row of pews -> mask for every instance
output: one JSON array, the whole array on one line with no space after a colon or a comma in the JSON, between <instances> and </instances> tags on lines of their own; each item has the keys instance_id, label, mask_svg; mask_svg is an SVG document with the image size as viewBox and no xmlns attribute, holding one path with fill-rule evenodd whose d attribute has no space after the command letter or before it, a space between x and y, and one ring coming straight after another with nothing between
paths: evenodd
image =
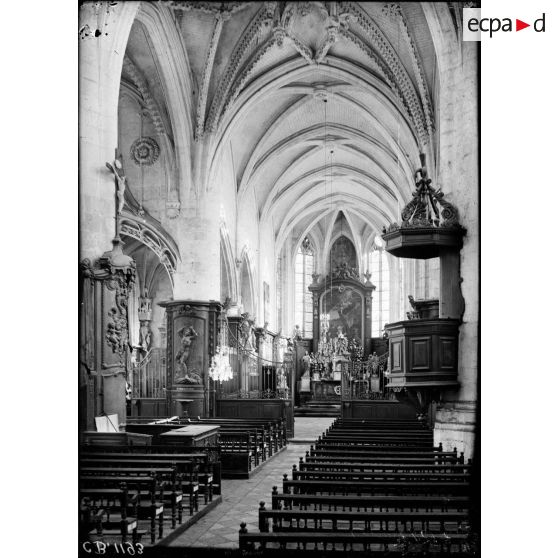
<instances>
[{"instance_id":1,"label":"row of pews","mask_svg":"<svg viewBox=\"0 0 558 558\"><path fill-rule=\"evenodd\" d=\"M248 478L252 471L286 446L287 440L286 423L281 420L255 419L181 419L174 417L167 419L154 418L136 419L126 426L127 436L141 436L142 445L133 445L125 442L124 433L115 433L99 436L103 443L95 442L96 436L90 435L80 447L79 468L80 541L119 543L166 544L221 501L222 478ZM179 437L165 438L162 434L191 425L206 425L219 434L205 440L202 445L191 445ZM114 438L115 443L106 440Z\"/></svg>"},{"instance_id":2,"label":"row of pews","mask_svg":"<svg viewBox=\"0 0 558 558\"><path fill-rule=\"evenodd\" d=\"M242 522L239 534L240 550L258 552L264 549L337 550L356 552L397 552L403 555L418 553L425 555L448 553L465 556L471 555L471 537L469 520L471 463L465 464L463 454L434 447L432 431L416 421L337 419L292 469L291 479L284 475L281 492L273 486L270 509L260 501L259 516L259 533L249 533Z\"/></svg>"},{"instance_id":3,"label":"row of pews","mask_svg":"<svg viewBox=\"0 0 558 558\"><path fill-rule=\"evenodd\" d=\"M286 421L282 419L242 418L174 418L165 423L158 421L155 425L144 419L135 419L127 425L127 431L135 433L153 435L153 443L161 443L166 432L175 429L180 429L189 425L219 426L219 441L222 476L229 479L240 478L249 478L258 467L287 446L287 428Z\"/></svg>"},{"instance_id":4,"label":"row of pews","mask_svg":"<svg viewBox=\"0 0 558 558\"><path fill-rule=\"evenodd\" d=\"M81 448L79 469L80 523L80 540L96 540L155 544L185 522L184 514L188 514L188 525L196 521L201 506L206 507L213 503L215 495L221 494L219 470L218 448L182 448L180 452L164 446L89 446Z\"/></svg>"}]
</instances>

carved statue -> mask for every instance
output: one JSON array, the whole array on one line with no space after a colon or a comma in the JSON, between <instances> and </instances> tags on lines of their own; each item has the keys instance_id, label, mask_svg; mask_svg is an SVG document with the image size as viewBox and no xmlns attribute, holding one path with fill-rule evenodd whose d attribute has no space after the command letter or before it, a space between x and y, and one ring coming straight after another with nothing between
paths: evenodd
<instances>
[{"instance_id":1,"label":"carved statue","mask_svg":"<svg viewBox=\"0 0 558 558\"><path fill-rule=\"evenodd\" d=\"M143 351L146 352L149 350L151 343L151 331L149 326L149 322L146 320L142 320L139 330L140 340L140 344Z\"/></svg>"},{"instance_id":2,"label":"carved statue","mask_svg":"<svg viewBox=\"0 0 558 558\"><path fill-rule=\"evenodd\" d=\"M114 174L116 186L116 193L118 201L117 208L117 215L121 215L124 205L124 195L126 187L126 177L123 172L122 162L116 157L112 164L107 162L106 165L109 170Z\"/></svg>"},{"instance_id":3,"label":"carved statue","mask_svg":"<svg viewBox=\"0 0 558 558\"><path fill-rule=\"evenodd\" d=\"M346 354L348 350L348 340L342 330L342 326L338 325L337 328L337 336L335 340L335 354L340 355Z\"/></svg>"},{"instance_id":4,"label":"carved statue","mask_svg":"<svg viewBox=\"0 0 558 558\"><path fill-rule=\"evenodd\" d=\"M299 325L296 325L294 330L293 333L293 341L297 341L302 339L302 333Z\"/></svg>"},{"instance_id":5,"label":"carved statue","mask_svg":"<svg viewBox=\"0 0 558 558\"><path fill-rule=\"evenodd\" d=\"M202 383L202 377L194 370L188 371L188 362L190 355L192 344L198 336L198 334L192 325L181 328L178 332L180 338L181 346L175 357L177 370L175 376L175 383L200 384Z\"/></svg>"},{"instance_id":6,"label":"carved statue","mask_svg":"<svg viewBox=\"0 0 558 558\"><path fill-rule=\"evenodd\" d=\"M255 352L256 344L255 339L254 324L254 320L250 319L249 313L242 313L241 316L241 321L239 326L240 332L240 340L244 350L251 352Z\"/></svg>"},{"instance_id":7,"label":"carved statue","mask_svg":"<svg viewBox=\"0 0 558 558\"><path fill-rule=\"evenodd\" d=\"M303 378L309 378L310 376L310 364L311 358L307 350L305 354L302 358L304 369Z\"/></svg>"}]
</instances>

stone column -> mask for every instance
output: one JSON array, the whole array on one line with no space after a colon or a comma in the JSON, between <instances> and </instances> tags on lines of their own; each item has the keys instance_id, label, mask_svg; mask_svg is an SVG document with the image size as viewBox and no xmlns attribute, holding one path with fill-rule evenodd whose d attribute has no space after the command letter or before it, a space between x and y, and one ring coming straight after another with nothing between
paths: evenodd
<instances>
[{"instance_id":1,"label":"stone column","mask_svg":"<svg viewBox=\"0 0 558 558\"><path fill-rule=\"evenodd\" d=\"M96 260L110 244L115 232L114 213L114 177L106 167L106 163L113 161L118 142L118 99L121 76L122 63L130 30L140 3L135 1L127 2L95 2L85 1L79 9L79 141L80 234L80 257Z\"/></svg>"}]
</instances>

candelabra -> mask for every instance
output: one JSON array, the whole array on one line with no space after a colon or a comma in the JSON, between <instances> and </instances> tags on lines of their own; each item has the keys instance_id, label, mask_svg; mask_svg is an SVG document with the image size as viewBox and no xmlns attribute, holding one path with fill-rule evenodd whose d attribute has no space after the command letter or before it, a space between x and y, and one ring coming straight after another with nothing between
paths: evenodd
<instances>
[{"instance_id":1,"label":"candelabra","mask_svg":"<svg viewBox=\"0 0 558 558\"><path fill-rule=\"evenodd\" d=\"M233 371L230 365L230 347L228 346L227 333L228 326L226 317L222 313L219 319L220 330L219 333L219 343L213 356L209 370L209 376L212 380L221 382L233 379Z\"/></svg>"}]
</instances>

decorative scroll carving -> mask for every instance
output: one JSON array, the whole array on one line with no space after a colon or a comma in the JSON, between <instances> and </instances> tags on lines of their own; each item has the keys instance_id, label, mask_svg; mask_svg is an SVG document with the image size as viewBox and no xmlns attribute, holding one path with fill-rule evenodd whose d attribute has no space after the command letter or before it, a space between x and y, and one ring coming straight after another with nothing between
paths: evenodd
<instances>
[{"instance_id":1,"label":"decorative scroll carving","mask_svg":"<svg viewBox=\"0 0 558 558\"><path fill-rule=\"evenodd\" d=\"M416 171L415 176L416 189L411 200L401 212L402 223L391 223L388 228L383 230L384 234L405 228L448 228L461 229L458 212L456 207L444 199L444 194L440 189L436 190L431 186L432 179L428 178L425 162L425 155L421 153L421 168Z\"/></svg>"},{"instance_id":2,"label":"decorative scroll carving","mask_svg":"<svg viewBox=\"0 0 558 558\"><path fill-rule=\"evenodd\" d=\"M349 267L346 262L341 262L337 267L332 270L331 278L336 279L350 279L359 280L359 276L358 269L354 267Z\"/></svg>"}]
</instances>

